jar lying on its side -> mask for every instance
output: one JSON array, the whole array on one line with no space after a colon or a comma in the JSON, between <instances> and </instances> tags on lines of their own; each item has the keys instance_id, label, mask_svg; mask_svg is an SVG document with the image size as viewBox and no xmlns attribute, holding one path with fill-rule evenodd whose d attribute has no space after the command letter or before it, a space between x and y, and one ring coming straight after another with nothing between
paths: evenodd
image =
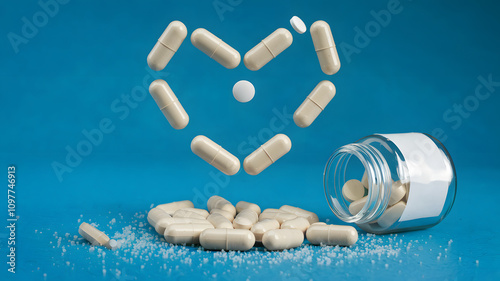
<instances>
[{"instance_id":1,"label":"jar lying on its side","mask_svg":"<svg viewBox=\"0 0 500 281\"><path fill-rule=\"evenodd\" d=\"M418 133L406 133L404 134L377 134L366 137L354 143L346 145L336 150L328 160L324 173L324 183L325 193L330 208L337 217L346 222L356 223L360 228L368 232L379 234L422 229L434 226L444 219L451 209L454 202L456 191L456 172L451 158L445 147L436 139L429 135Z\"/></svg>"}]
</instances>

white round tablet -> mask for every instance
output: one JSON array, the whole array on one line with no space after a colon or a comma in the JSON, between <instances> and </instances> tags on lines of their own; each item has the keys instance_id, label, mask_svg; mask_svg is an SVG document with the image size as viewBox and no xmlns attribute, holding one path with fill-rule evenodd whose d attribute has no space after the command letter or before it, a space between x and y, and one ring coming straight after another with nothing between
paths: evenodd
<instances>
[{"instance_id":1,"label":"white round tablet","mask_svg":"<svg viewBox=\"0 0 500 281\"><path fill-rule=\"evenodd\" d=\"M255 89L252 83L248 81L244 80L239 80L233 87L233 95L236 100L243 103L250 102L248 101L252 100L255 94Z\"/></svg>"},{"instance_id":2,"label":"white round tablet","mask_svg":"<svg viewBox=\"0 0 500 281\"><path fill-rule=\"evenodd\" d=\"M293 16L290 20L290 23L293 28L297 33L302 34L306 32L307 30L307 28L303 21L298 17L297 16Z\"/></svg>"}]
</instances>

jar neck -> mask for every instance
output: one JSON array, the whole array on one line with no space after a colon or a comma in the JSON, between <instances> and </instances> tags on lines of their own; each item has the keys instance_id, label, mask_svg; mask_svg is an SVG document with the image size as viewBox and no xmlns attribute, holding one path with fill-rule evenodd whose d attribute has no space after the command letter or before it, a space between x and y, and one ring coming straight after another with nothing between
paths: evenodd
<instances>
[{"instance_id":1,"label":"jar neck","mask_svg":"<svg viewBox=\"0 0 500 281\"><path fill-rule=\"evenodd\" d=\"M391 191L391 181L390 170L386 160L378 150L369 144L361 143L353 143L341 147L335 151L329 159L325 168L324 175L324 181L325 193L330 208L337 217L346 222L361 224L375 221L384 212L387 207ZM356 215L349 212L349 202L342 196L342 189L346 181L351 180L345 178L346 173L353 156L357 158L362 164L367 177L368 192L366 196L366 203Z\"/></svg>"}]
</instances>

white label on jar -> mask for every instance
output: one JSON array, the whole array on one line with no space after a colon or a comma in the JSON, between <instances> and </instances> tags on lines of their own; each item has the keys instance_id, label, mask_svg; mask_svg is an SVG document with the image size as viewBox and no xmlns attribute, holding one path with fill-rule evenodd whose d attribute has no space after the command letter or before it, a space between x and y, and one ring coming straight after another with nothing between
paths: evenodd
<instances>
[{"instance_id":1,"label":"white label on jar","mask_svg":"<svg viewBox=\"0 0 500 281\"><path fill-rule=\"evenodd\" d=\"M410 178L410 185L407 205L405 210L399 221L405 221L423 218L436 217L440 215L442 211L453 175L451 165L448 159L437 146L432 139L425 135L420 133L409 133L407 134L383 134L381 135L393 142L399 149L403 155L407 166Z\"/></svg>"}]
</instances>

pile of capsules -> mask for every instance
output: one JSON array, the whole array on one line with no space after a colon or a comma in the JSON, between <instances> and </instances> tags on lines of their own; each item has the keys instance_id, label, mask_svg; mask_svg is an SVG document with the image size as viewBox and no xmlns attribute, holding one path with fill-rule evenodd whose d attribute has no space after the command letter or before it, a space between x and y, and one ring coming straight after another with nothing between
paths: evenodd
<instances>
[{"instance_id":1,"label":"pile of capsules","mask_svg":"<svg viewBox=\"0 0 500 281\"><path fill-rule=\"evenodd\" d=\"M259 70L291 45L293 41L293 35L285 28L278 28L245 54L243 60L246 67L253 71ZM179 21L172 21L160 37L147 57L147 61L150 68L157 71L164 69L182 44L188 33L185 25ZM198 28L191 33L191 43L197 48L214 60L230 70L240 65L241 57L239 52L206 29ZM191 141L191 148L194 153L207 162L227 175L235 175L240 169L240 163L239 159L206 136L198 135ZM293 118L297 126L304 128L310 126L328 104L335 95L336 91L334 84L328 80L320 81L294 113ZM291 141L285 134L278 134L266 142L262 146L245 158L243 165L245 171L251 175L257 175L291 150ZM322 71L326 74L333 75L340 69L340 62L330 27L325 21L315 21L309 29ZM159 79L152 82L149 88L150 93L172 127L179 130L185 128L189 122L189 116L166 81ZM304 23L295 15L290 21L293 28L300 34L304 33L307 29ZM253 93L249 94L253 97Z\"/></svg>"},{"instance_id":2,"label":"pile of capsules","mask_svg":"<svg viewBox=\"0 0 500 281\"><path fill-rule=\"evenodd\" d=\"M246 251L257 245L262 244L267 250L283 250L301 246L305 237L312 245L329 245L350 246L356 243L358 236L356 229L350 226L328 225L320 221L315 213L291 206L285 205L278 209L266 209L262 212L258 205L243 201L238 202L235 206L225 199L219 196L211 196L207 203L208 210L194 208L193 203L188 200L169 203L160 205L150 210L147 217L148 221L158 234L163 235L166 241L173 244L194 245L200 244L205 250L225 250Z\"/></svg>"}]
</instances>

